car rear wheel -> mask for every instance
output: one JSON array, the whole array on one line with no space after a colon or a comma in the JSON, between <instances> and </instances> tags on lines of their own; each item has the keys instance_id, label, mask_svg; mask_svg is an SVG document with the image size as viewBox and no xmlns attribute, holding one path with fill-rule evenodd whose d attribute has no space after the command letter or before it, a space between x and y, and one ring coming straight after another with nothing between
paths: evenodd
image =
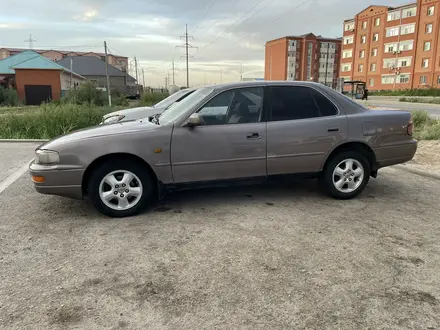
<instances>
[{"instance_id":1,"label":"car rear wheel","mask_svg":"<svg viewBox=\"0 0 440 330\"><path fill-rule=\"evenodd\" d=\"M115 160L104 164L95 169L90 178L88 185L89 197L97 210L106 215L113 217L124 217L134 215L142 211L149 202L151 202L154 195L154 181L145 166L136 162Z\"/></svg>"},{"instance_id":2,"label":"car rear wheel","mask_svg":"<svg viewBox=\"0 0 440 330\"><path fill-rule=\"evenodd\" d=\"M323 174L322 172L321 182L326 192L331 196L337 199L350 199L355 197L363 191L369 180L370 176L370 166L368 160L361 153L354 151L346 151L336 155L326 164Z\"/></svg>"}]
</instances>

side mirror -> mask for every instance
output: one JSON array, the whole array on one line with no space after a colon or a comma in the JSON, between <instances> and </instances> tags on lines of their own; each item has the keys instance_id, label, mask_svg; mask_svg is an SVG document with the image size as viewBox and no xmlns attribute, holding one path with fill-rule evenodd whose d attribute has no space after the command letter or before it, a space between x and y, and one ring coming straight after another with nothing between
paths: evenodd
<instances>
[{"instance_id":1,"label":"side mirror","mask_svg":"<svg viewBox=\"0 0 440 330\"><path fill-rule=\"evenodd\" d=\"M200 126L202 124L201 119L198 113L193 113L188 119L185 125L185 126L190 127Z\"/></svg>"}]
</instances>

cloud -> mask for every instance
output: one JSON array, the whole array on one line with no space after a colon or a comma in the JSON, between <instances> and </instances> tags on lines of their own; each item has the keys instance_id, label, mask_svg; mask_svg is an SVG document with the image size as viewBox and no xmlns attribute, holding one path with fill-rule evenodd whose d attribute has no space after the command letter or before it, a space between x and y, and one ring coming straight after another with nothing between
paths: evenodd
<instances>
[{"instance_id":1,"label":"cloud","mask_svg":"<svg viewBox=\"0 0 440 330\"><path fill-rule=\"evenodd\" d=\"M372 4L398 5L406 2L402 0L311 0L305 4L303 0L263 0L251 11L249 10L261 0L218 0L210 6L212 0L125 0L81 0L57 2L52 0L23 0L10 2L7 6L3 6L0 15L0 29L9 31L1 35L4 46L28 47L23 41L32 33L33 38L37 40L35 47L48 48L63 48L81 51L103 51L104 39L109 43L111 52L132 58L137 57L142 67L149 68L148 79L153 84L162 84L173 59L182 71L176 72L176 81L183 85L185 81L185 62L181 58L185 49L175 47L184 43L179 37L184 35L187 23L189 33L195 37L188 42L195 47L189 51L194 58L190 61L191 81L195 84L202 84L206 80L210 82L230 81L237 80L240 75L240 66L236 62L243 63L244 76L263 77L264 64L264 46L266 41L287 35L297 35L311 32L331 37L342 36L342 20L352 17L360 11Z\"/></svg>"}]
</instances>

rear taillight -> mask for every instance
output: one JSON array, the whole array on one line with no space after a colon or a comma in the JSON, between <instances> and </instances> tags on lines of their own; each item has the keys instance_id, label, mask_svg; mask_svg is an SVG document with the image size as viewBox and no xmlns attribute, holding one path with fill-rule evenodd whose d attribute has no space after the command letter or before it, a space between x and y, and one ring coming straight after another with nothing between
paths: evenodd
<instances>
[{"instance_id":1,"label":"rear taillight","mask_svg":"<svg viewBox=\"0 0 440 330\"><path fill-rule=\"evenodd\" d=\"M410 136L414 135L413 134L414 125L412 121L411 120L408 124L407 129L407 134Z\"/></svg>"}]
</instances>

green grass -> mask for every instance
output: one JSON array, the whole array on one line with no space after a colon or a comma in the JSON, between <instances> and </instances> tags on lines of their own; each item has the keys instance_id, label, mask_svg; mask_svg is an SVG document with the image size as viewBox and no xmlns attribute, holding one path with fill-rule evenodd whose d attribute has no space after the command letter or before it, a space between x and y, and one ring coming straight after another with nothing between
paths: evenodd
<instances>
[{"instance_id":1,"label":"green grass","mask_svg":"<svg viewBox=\"0 0 440 330\"><path fill-rule=\"evenodd\" d=\"M436 88L426 88L422 89L412 89L392 90L372 91L371 90L369 94L373 96L431 96L433 97L440 96L440 89Z\"/></svg>"},{"instance_id":2,"label":"green grass","mask_svg":"<svg viewBox=\"0 0 440 330\"><path fill-rule=\"evenodd\" d=\"M434 104L440 104L440 98L431 99L413 98L402 97L398 99L401 102L419 103Z\"/></svg>"},{"instance_id":3,"label":"green grass","mask_svg":"<svg viewBox=\"0 0 440 330\"><path fill-rule=\"evenodd\" d=\"M414 137L418 140L440 140L440 120L430 117L428 112L424 111L412 111L412 115L414 126Z\"/></svg>"},{"instance_id":4,"label":"green grass","mask_svg":"<svg viewBox=\"0 0 440 330\"><path fill-rule=\"evenodd\" d=\"M145 92L142 96L142 97L139 103L141 107L142 106L151 106L159 102L169 96L169 94L167 93L151 93Z\"/></svg>"},{"instance_id":5,"label":"green grass","mask_svg":"<svg viewBox=\"0 0 440 330\"><path fill-rule=\"evenodd\" d=\"M100 107L93 105L83 105L64 103L66 104L52 104L48 103L38 107L29 107L12 112L12 109L0 112L0 138L5 139L50 139L69 132L99 124L104 114L114 111L122 107Z\"/></svg>"}]
</instances>

